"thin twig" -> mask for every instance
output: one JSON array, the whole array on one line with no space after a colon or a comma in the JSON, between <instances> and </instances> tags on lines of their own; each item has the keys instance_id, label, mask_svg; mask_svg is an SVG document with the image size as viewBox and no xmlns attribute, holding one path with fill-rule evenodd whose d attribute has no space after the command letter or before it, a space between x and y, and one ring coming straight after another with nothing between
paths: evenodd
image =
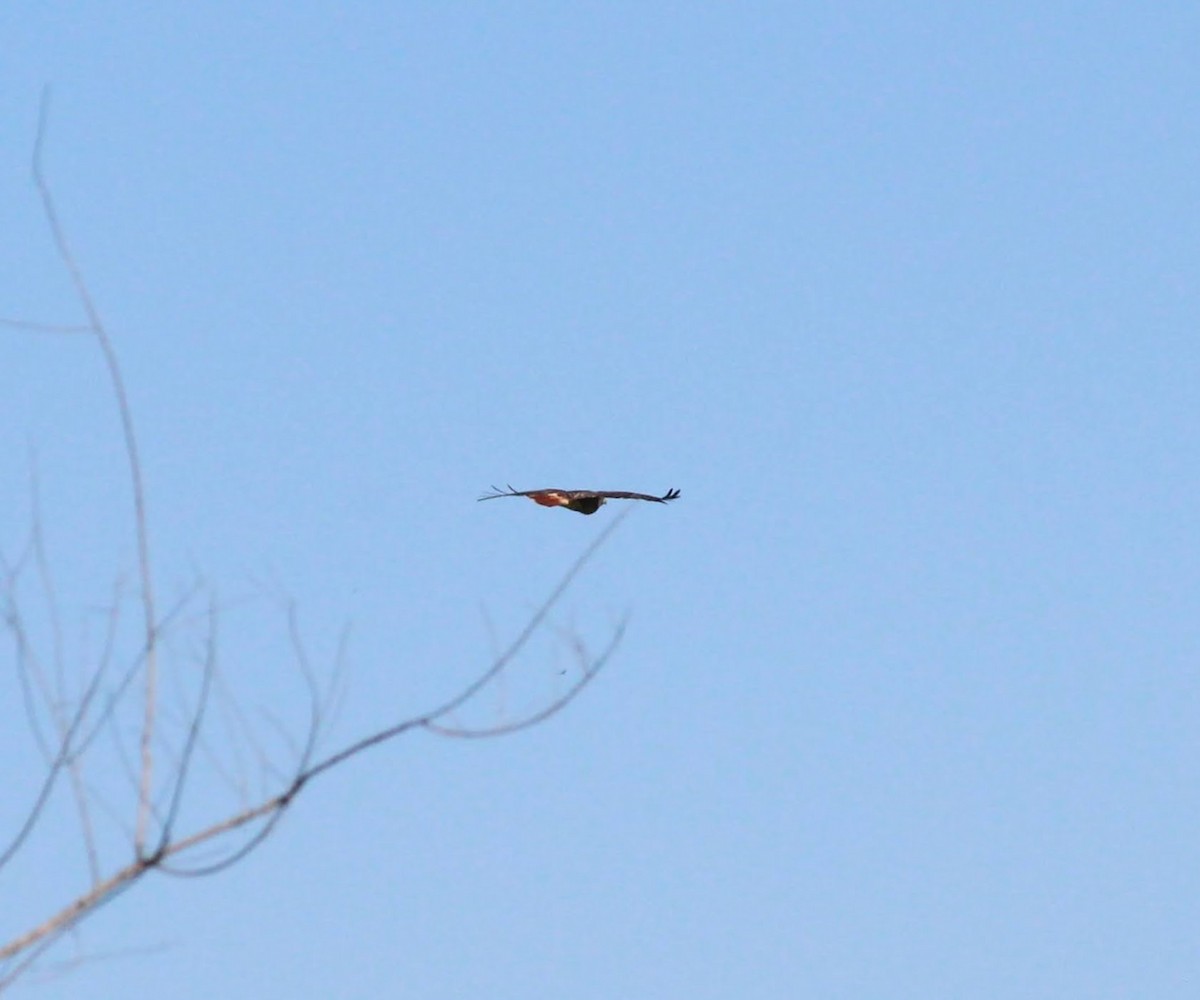
<instances>
[{"instance_id":1,"label":"thin twig","mask_svg":"<svg viewBox=\"0 0 1200 1000\"><path fill-rule=\"evenodd\" d=\"M84 335L93 333L91 327L84 325L52 324L40 322L15 319L0 317L0 326L30 332L41 333L75 335Z\"/></svg>"},{"instance_id":2,"label":"thin twig","mask_svg":"<svg viewBox=\"0 0 1200 1000\"><path fill-rule=\"evenodd\" d=\"M613 520L577 559L545 601L502 655L478 678L444 704L433 711L397 724L356 742L331 755L314 766L304 780L310 779L371 747L389 740L408 730L438 719L452 712L471 698L501 672L523 648L581 571L628 515L628 509Z\"/></svg>"},{"instance_id":3,"label":"thin twig","mask_svg":"<svg viewBox=\"0 0 1200 1000\"><path fill-rule=\"evenodd\" d=\"M85 719L92 701L99 688L101 673L96 671L84 693L63 738L58 752L50 765L39 792L20 829L7 848L0 853L0 868L4 867L28 837L40 818L59 775L71 758L73 743L77 732Z\"/></svg>"},{"instance_id":4,"label":"thin twig","mask_svg":"<svg viewBox=\"0 0 1200 1000\"><path fill-rule=\"evenodd\" d=\"M209 636L208 647L197 706L193 713L179 764L176 771L170 804L162 823L158 848L155 853L161 855L170 844L172 831L180 809L196 744L202 727L209 698L216 661L217 627L215 606L210 603Z\"/></svg>"},{"instance_id":5,"label":"thin twig","mask_svg":"<svg viewBox=\"0 0 1200 1000\"><path fill-rule=\"evenodd\" d=\"M119 413L134 502L134 521L144 623L145 651L145 701L140 745L141 766L134 851L141 855L145 845L151 813L153 778L153 739L156 716L158 679L155 598L143 477L133 417L119 362L111 339L76 260L58 216L56 205L43 171L42 154L49 114L50 92L48 86L42 92L32 164L33 177L59 256L69 273L78 298L88 318L88 325L101 350Z\"/></svg>"},{"instance_id":6,"label":"thin twig","mask_svg":"<svg viewBox=\"0 0 1200 1000\"><path fill-rule=\"evenodd\" d=\"M566 692L536 712L514 722L485 728L448 727L440 725L433 717L423 723L424 728L438 735L447 737L475 739L505 736L536 726L560 711L576 698L595 677L612 656L624 635L626 623L622 623L616 630L602 653L585 666L582 676L570 686Z\"/></svg>"},{"instance_id":7,"label":"thin twig","mask_svg":"<svg viewBox=\"0 0 1200 1000\"><path fill-rule=\"evenodd\" d=\"M47 698L47 708L54 721L61 746L69 746L68 728L69 724L64 714L64 707L67 701L62 630L57 595L46 550L41 514L40 479L36 456L31 450L30 458L31 476L31 501L33 509L33 525L32 538L35 563L51 628L52 649L55 681L55 696ZM68 775L77 812L92 884L98 883L101 878L100 864L82 769L82 757L72 754L67 760Z\"/></svg>"},{"instance_id":8,"label":"thin twig","mask_svg":"<svg viewBox=\"0 0 1200 1000\"><path fill-rule=\"evenodd\" d=\"M131 411L116 352L66 238L41 163L50 99L47 90L41 99L32 173L59 254L90 323L79 329L1 320L2 324L49 332L86 332L97 338L120 416L132 490L143 620L143 643L102 707L93 713L90 707L112 662L118 611L111 611L104 651L70 720L60 717L59 747L48 763L47 776L22 829L0 858L0 867L15 854L41 816L58 775L85 754L101 731L109 728L116 742L118 760L124 757L116 714L134 678L144 670L145 695L140 732L140 769L125 762L129 782L136 792L137 806L131 833L134 860L105 879L94 876L91 888L36 927L0 947L0 991L10 984L66 933L153 871L182 876L204 876L235 865L269 837L288 808L309 782L368 750L419 728L444 737L487 738L506 735L539 724L562 710L599 674L623 638L626 623L619 622L601 654L591 660L580 642L573 643L581 666L580 678L538 710L515 721L478 729L446 724L460 708L498 679L525 649L576 578L629 513L615 517L568 569L510 644L471 681L435 709L394 724L313 762L340 694L340 669L345 656L345 635L337 648L338 671L324 696L316 682L302 638L294 606L288 607L288 627L294 658L307 689L309 704L307 736L295 752L294 770L279 783L284 789L177 840L175 834L197 753L204 754L203 724L214 690L220 704L221 684L216 652L215 605L210 601L207 653L196 707L187 713L185 740L177 758L166 763L174 778L162 786L162 814L154 797L155 748L165 743L158 732L158 646L172 620L190 600L190 593L160 622L157 617L143 479ZM5 617L16 642L26 698L31 700L42 668L28 643L17 606L17 578L32 549L36 560L41 538L34 538L14 570L5 566ZM213 863L201 865L178 865L186 853L190 862L214 847L221 851ZM230 851L228 835L253 829L246 840ZM147 850L152 824L158 824L153 849ZM56 638L56 664L61 662L60 641ZM43 568L43 582L50 587L48 569ZM101 810L108 805L97 796Z\"/></svg>"}]
</instances>

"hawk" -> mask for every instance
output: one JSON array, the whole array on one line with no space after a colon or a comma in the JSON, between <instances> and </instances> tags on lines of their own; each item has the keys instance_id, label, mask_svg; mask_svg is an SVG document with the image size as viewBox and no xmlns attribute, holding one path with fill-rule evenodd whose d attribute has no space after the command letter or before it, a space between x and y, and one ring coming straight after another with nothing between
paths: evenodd
<instances>
[{"instance_id":1,"label":"hawk","mask_svg":"<svg viewBox=\"0 0 1200 1000\"><path fill-rule=\"evenodd\" d=\"M636 492L546 489L523 491L517 491L510 486L504 491L492 486L493 491L479 498L479 501L510 496L527 497L540 505L550 507L562 507L586 515L594 514L608 499L632 499L666 504L681 495L679 489L672 489L660 497Z\"/></svg>"}]
</instances>

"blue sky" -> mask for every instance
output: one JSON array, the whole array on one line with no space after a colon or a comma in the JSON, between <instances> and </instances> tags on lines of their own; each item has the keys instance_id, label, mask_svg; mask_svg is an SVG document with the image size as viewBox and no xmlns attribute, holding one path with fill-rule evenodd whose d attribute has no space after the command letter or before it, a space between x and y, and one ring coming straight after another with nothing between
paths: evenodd
<instances>
[{"instance_id":1,"label":"blue sky","mask_svg":"<svg viewBox=\"0 0 1200 1000\"><path fill-rule=\"evenodd\" d=\"M539 729L495 743L412 738L378 750L313 785L261 852L214 880L153 879L108 906L53 957L82 965L38 981L40 996L673 997L1192 997L1200 971L1198 530L1200 15L1192 4L347 4L289 2L146 9L144 4L7 4L0 13L0 316L68 323L81 320L28 177L40 87L55 87L46 163L65 224L121 356L142 441L158 587L167 604L199 580L219 604L221 672L280 760L288 756L275 724L304 721L281 605L294 599L313 664L327 677L347 623L346 690L330 746L439 701L481 668L609 519L475 497L490 484L683 491L678 504L633 509L505 684L478 703L473 719L498 722L560 689L573 669L570 635L597 647L626 613L630 629L612 665L572 708ZM0 331L0 552L11 559L28 533L33 458L71 673L95 658L99 608L135 568L118 424L95 346L79 338ZM87 885L68 802L0 889L5 939ZM38 762L18 711L0 729L10 791L28 794ZM194 669L200 616L181 622L167 661L185 691ZM236 795L212 776L188 818L198 824ZM119 808L104 841L111 865L123 862ZM46 643L48 618L29 590L30 626ZM26 800L7 794L5 830ZM20 704L8 665L2 703Z\"/></svg>"}]
</instances>

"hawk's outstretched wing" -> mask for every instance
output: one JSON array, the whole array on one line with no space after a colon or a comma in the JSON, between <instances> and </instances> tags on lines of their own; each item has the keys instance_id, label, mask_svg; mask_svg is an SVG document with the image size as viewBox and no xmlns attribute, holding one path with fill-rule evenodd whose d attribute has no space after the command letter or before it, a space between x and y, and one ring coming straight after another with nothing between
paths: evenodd
<instances>
[{"instance_id":1,"label":"hawk's outstretched wing","mask_svg":"<svg viewBox=\"0 0 1200 1000\"><path fill-rule=\"evenodd\" d=\"M493 485L491 488L492 492L485 494L477 499L481 501L500 497L515 496L531 496L537 493L561 493L564 491L554 490L543 490L517 491L510 485L503 489Z\"/></svg>"},{"instance_id":2,"label":"hawk's outstretched wing","mask_svg":"<svg viewBox=\"0 0 1200 1000\"><path fill-rule=\"evenodd\" d=\"M612 499L634 499L662 503L670 502L680 495L679 489L673 489L661 496L654 496L636 492L614 491L596 491L594 495Z\"/></svg>"}]
</instances>

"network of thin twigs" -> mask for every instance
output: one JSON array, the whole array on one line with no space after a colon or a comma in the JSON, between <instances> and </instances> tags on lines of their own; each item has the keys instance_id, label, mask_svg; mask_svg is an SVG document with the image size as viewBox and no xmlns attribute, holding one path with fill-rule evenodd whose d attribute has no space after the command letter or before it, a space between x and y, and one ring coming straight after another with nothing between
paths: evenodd
<instances>
[{"instance_id":1,"label":"network of thin twigs","mask_svg":"<svg viewBox=\"0 0 1200 1000\"><path fill-rule=\"evenodd\" d=\"M0 839L0 875L28 845L48 818L54 793L65 784L78 819L91 884L0 947L0 992L9 986L90 915L153 873L193 877L213 874L234 865L270 837L284 813L310 783L364 752L417 730L452 738L498 737L533 727L562 711L596 677L623 638L625 621L617 622L598 653L589 653L575 632L566 637L578 667L563 689L524 715L475 728L459 723L457 713L502 676L540 630L553 626L548 617L573 582L626 516L615 518L576 559L506 647L467 684L434 708L402 719L329 752L322 752L342 658L336 657L332 681L322 690L302 641L294 605L285 610L291 657L305 693L308 719L303 731L289 739L291 762L284 768L255 746L272 789L185 832L178 829L185 800L193 793L197 757L205 751L205 727L223 684L216 644L218 609L212 600L196 614L197 593L190 591L163 612L157 600L143 475L136 430L117 352L66 236L42 162L50 102L43 92L32 161L33 179L59 260L68 273L87 322L77 325L0 318L0 325L23 332L65 334L90 338L102 355L111 393L119 414L132 503L131 520L136 541L138 637L132 654L119 650L127 599L119 587L108 606L99 652L73 697L65 697L60 671L46 667L63 659L53 581L42 533L35 474L33 526L27 542L11 560L0 554L0 618L11 642L26 717L46 770L17 828ZM115 718L135 707L137 754L118 753L134 805L132 816L116 817L127 838L126 862L106 870L95 832L96 812L117 812L86 780L84 762L116 728ZM164 644L187 613L199 620L198 682L192 696L173 706L164 703L159 670ZM23 600L22 583L35 577L50 618L53 653L40 655ZM168 742L162 730L169 719L175 739Z\"/></svg>"}]
</instances>

